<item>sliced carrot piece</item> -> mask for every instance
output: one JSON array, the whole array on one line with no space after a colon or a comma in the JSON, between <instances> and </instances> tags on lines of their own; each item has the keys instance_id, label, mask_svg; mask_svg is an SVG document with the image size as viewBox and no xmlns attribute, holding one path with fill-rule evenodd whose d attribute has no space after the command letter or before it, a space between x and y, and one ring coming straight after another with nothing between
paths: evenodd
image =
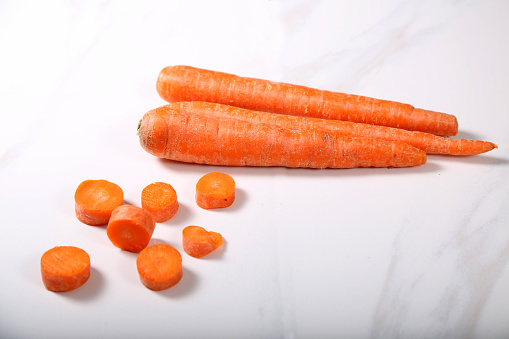
<instances>
[{"instance_id":1,"label":"sliced carrot piece","mask_svg":"<svg viewBox=\"0 0 509 339\"><path fill-rule=\"evenodd\" d=\"M200 258L210 253L219 247L223 244L223 239L221 234L219 233L205 230L203 227L191 225L184 228L182 234L183 232L183 248L186 253L191 256L196 258Z\"/></svg>"},{"instance_id":2,"label":"sliced carrot piece","mask_svg":"<svg viewBox=\"0 0 509 339\"><path fill-rule=\"evenodd\" d=\"M167 244L157 244L144 248L139 254L136 261L137 267L141 282L149 289L157 291L166 289L171 287L178 283L181 279L183 274L182 267L182 257L178 250Z\"/></svg>"},{"instance_id":3,"label":"sliced carrot piece","mask_svg":"<svg viewBox=\"0 0 509 339\"><path fill-rule=\"evenodd\" d=\"M41 272L43 284L47 290L55 292L64 292L76 289L84 284L88 281L90 274L90 258L87 252L79 248L72 246L57 246L45 252L41 258Z\"/></svg>"},{"instance_id":4,"label":"sliced carrot piece","mask_svg":"<svg viewBox=\"0 0 509 339\"><path fill-rule=\"evenodd\" d=\"M142 208L151 213L157 223L162 223L172 218L176 213L179 207L176 191L174 189L170 184L162 182L155 182L145 187L142 192L141 197Z\"/></svg>"},{"instance_id":5,"label":"sliced carrot piece","mask_svg":"<svg viewBox=\"0 0 509 339\"><path fill-rule=\"evenodd\" d=\"M150 213L139 207L128 205L122 205L113 210L112 214L107 227L107 235L112 243L117 247L123 250L136 253L139 252L147 246L152 236L155 227L155 223L154 219Z\"/></svg>"},{"instance_id":6,"label":"sliced carrot piece","mask_svg":"<svg viewBox=\"0 0 509 339\"><path fill-rule=\"evenodd\" d=\"M196 194L195 198L197 205L204 209L223 208L230 206L234 202L235 196L235 181L230 175L220 172L211 172L200 178L196 185Z\"/></svg>"},{"instance_id":7,"label":"sliced carrot piece","mask_svg":"<svg viewBox=\"0 0 509 339\"><path fill-rule=\"evenodd\" d=\"M123 204L124 195L122 189L117 185L106 180L85 180L79 185L75 193L75 210L77 218L82 222L88 225L96 226L108 224L109 219L113 210L117 207Z\"/></svg>"}]
</instances>

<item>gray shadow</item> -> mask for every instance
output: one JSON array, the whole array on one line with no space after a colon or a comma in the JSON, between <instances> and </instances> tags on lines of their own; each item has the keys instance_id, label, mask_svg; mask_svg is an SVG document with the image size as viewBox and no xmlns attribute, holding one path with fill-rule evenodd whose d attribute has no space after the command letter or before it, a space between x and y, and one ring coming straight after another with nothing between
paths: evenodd
<instances>
[{"instance_id":1,"label":"gray shadow","mask_svg":"<svg viewBox=\"0 0 509 339\"><path fill-rule=\"evenodd\" d=\"M66 292L59 292L58 294L62 296L75 300L79 302L90 302L98 298L104 290L105 282L104 275L94 267L91 267L90 276L87 282L78 288L74 290Z\"/></svg>"},{"instance_id":2,"label":"gray shadow","mask_svg":"<svg viewBox=\"0 0 509 339\"><path fill-rule=\"evenodd\" d=\"M191 216L191 210L188 205L183 203L179 200L178 203L179 203L179 207L175 215L170 219L160 224L165 225L180 225L185 224L187 219L188 220Z\"/></svg>"},{"instance_id":3,"label":"gray shadow","mask_svg":"<svg viewBox=\"0 0 509 339\"><path fill-rule=\"evenodd\" d=\"M182 267L183 273L181 280L175 285L165 290L159 291L152 291L161 295L168 298L176 299L185 297L192 293L197 288L198 284L198 277L195 273L184 267Z\"/></svg>"}]
</instances>

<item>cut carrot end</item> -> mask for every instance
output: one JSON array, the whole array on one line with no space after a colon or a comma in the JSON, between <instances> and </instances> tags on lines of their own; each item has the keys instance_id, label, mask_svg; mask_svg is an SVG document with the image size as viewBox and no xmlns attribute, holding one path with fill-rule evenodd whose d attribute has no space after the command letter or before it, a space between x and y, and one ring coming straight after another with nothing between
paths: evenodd
<instances>
[{"instance_id":1,"label":"cut carrot end","mask_svg":"<svg viewBox=\"0 0 509 339\"><path fill-rule=\"evenodd\" d=\"M46 251L41 258L41 273L43 284L47 290L55 292L67 292L78 288L88 281L90 274L90 258L87 252L79 248L72 246L58 246Z\"/></svg>"},{"instance_id":2,"label":"cut carrot end","mask_svg":"<svg viewBox=\"0 0 509 339\"><path fill-rule=\"evenodd\" d=\"M76 190L75 195L75 212L78 219L82 222L88 225L97 226L108 224L109 219L113 210L117 207L123 204L124 195L122 189L117 185L106 180L86 180L81 183Z\"/></svg>"},{"instance_id":3,"label":"cut carrot end","mask_svg":"<svg viewBox=\"0 0 509 339\"><path fill-rule=\"evenodd\" d=\"M182 242L184 251L189 255L196 258L200 258L210 253L220 247L223 243L223 239L221 234L216 232L207 231L203 227L191 225L184 228L182 233L183 237L183 242Z\"/></svg>"},{"instance_id":4,"label":"cut carrot end","mask_svg":"<svg viewBox=\"0 0 509 339\"><path fill-rule=\"evenodd\" d=\"M173 187L169 184L162 182L157 182L149 185L144 188L141 195L142 208L144 209L153 215L155 222L162 223L172 218L176 214L179 207L177 199L177 195Z\"/></svg>"},{"instance_id":5,"label":"cut carrot end","mask_svg":"<svg viewBox=\"0 0 509 339\"><path fill-rule=\"evenodd\" d=\"M230 175L219 172L211 172L200 178L196 185L196 194L195 198L197 205L204 209L223 208L231 206L235 199L235 181Z\"/></svg>"},{"instance_id":6,"label":"cut carrot end","mask_svg":"<svg viewBox=\"0 0 509 339\"><path fill-rule=\"evenodd\" d=\"M113 245L123 250L136 253L144 249L148 244L155 228L155 221L151 214L143 209L132 205L123 205L116 208L112 213L107 229L107 235Z\"/></svg>"},{"instance_id":7,"label":"cut carrot end","mask_svg":"<svg viewBox=\"0 0 509 339\"><path fill-rule=\"evenodd\" d=\"M141 283L149 289L156 291L167 289L177 284L181 279L183 275L182 266L182 258L178 250L167 244L156 244L143 249L139 254L136 261Z\"/></svg>"}]
</instances>

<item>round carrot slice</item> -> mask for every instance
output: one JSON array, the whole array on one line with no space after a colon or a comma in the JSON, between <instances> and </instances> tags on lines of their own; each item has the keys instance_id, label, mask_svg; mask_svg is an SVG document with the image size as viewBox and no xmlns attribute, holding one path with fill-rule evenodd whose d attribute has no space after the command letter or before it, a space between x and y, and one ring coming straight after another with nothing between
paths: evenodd
<instances>
[{"instance_id":1,"label":"round carrot slice","mask_svg":"<svg viewBox=\"0 0 509 339\"><path fill-rule=\"evenodd\" d=\"M79 248L72 246L57 246L45 252L41 258L41 273L43 283L47 290L55 292L64 292L76 289L86 283L90 275L90 258L87 252Z\"/></svg>"},{"instance_id":2,"label":"round carrot slice","mask_svg":"<svg viewBox=\"0 0 509 339\"><path fill-rule=\"evenodd\" d=\"M182 258L180 253L172 246L165 244L156 244L143 249L139 254L136 261L137 267L141 282L149 289L157 291L166 289L171 287L178 283L181 279L183 274L182 267Z\"/></svg>"},{"instance_id":3,"label":"round carrot slice","mask_svg":"<svg viewBox=\"0 0 509 339\"><path fill-rule=\"evenodd\" d=\"M199 207L206 209L229 207L234 202L235 196L235 181L230 175L220 172L211 172L201 177L196 185L196 193L195 200Z\"/></svg>"},{"instance_id":4,"label":"round carrot slice","mask_svg":"<svg viewBox=\"0 0 509 339\"><path fill-rule=\"evenodd\" d=\"M183 232L183 248L186 253L191 256L196 258L200 258L210 253L222 245L223 239L220 233L205 230L203 227L191 225L184 228L182 234Z\"/></svg>"},{"instance_id":5,"label":"round carrot slice","mask_svg":"<svg viewBox=\"0 0 509 339\"><path fill-rule=\"evenodd\" d=\"M82 222L88 225L96 226L108 224L109 219L113 210L117 207L123 204L124 195L122 189L117 185L106 180L85 180L79 185L75 193L75 210L77 218Z\"/></svg>"},{"instance_id":6,"label":"round carrot slice","mask_svg":"<svg viewBox=\"0 0 509 339\"><path fill-rule=\"evenodd\" d=\"M141 196L142 208L146 210L152 214L156 222L161 223L171 219L176 213L179 207L176 191L174 189L171 185L163 182L155 182L145 187L142 192Z\"/></svg>"},{"instance_id":7,"label":"round carrot slice","mask_svg":"<svg viewBox=\"0 0 509 339\"><path fill-rule=\"evenodd\" d=\"M123 250L136 253L139 252L147 246L152 236L155 226L155 222L151 214L143 209L142 208L130 205L122 205L113 210L113 211L107 227L107 235L111 242L117 247Z\"/></svg>"}]
</instances>

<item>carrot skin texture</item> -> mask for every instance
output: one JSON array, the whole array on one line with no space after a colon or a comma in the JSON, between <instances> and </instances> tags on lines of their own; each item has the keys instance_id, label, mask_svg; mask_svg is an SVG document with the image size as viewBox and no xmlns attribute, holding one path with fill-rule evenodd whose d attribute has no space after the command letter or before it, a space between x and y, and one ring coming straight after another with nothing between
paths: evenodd
<instances>
[{"instance_id":1,"label":"carrot skin texture","mask_svg":"<svg viewBox=\"0 0 509 339\"><path fill-rule=\"evenodd\" d=\"M93 226L107 225L113 209L123 204L124 195L122 189L117 185L106 180L101 179L99 180L86 180L80 183L75 193L75 212L78 219L85 224Z\"/></svg>"},{"instance_id":2,"label":"carrot skin texture","mask_svg":"<svg viewBox=\"0 0 509 339\"><path fill-rule=\"evenodd\" d=\"M333 119L385 126L429 133L437 135L450 136L456 135L458 131L458 123L454 115L416 108L408 104L360 96L322 90L291 84L238 76L232 74L179 65L165 67L160 73L157 80L156 88L161 98L171 103L181 101L205 101L235 106L252 110L328 119Z\"/></svg>"},{"instance_id":3,"label":"carrot skin texture","mask_svg":"<svg viewBox=\"0 0 509 339\"><path fill-rule=\"evenodd\" d=\"M213 165L236 166L270 166L316 168L392 167L405 167L423 165L426 161L426 152L406 144L366 138L342 137L325 132L304 130L296 131L264 124L254 124L239 120L214 118L166 109L156 109L146 113L142 118L138 132L141 146L149 153L155 156L177 161Z\"/></svg>"},{"instance_id":4,"label":"carrot skin texture","mask_svg":"<svg viewBox=\"0 0 509 339\"><path fill-rule=\"evenodd\" d=\"M177 213L179 206L176 193L173 187L169 184L162 182L155 182L145 187L142 191L142 208L149 212L153 215L155 222L160 223L164 222L172 218Z\"/></svg>"},{"instance_id":5,"label":"carrot skin texture","mask_svg":"<svg viewBox=\"0 0 509 339\"><path fill-rule=\"evenodd\" d=\"M183 275L182 266L182 258L178 250L167 244L157 244L144 248L139 254L136 261L138 271L141 283L150 290L159 291L169 288L177 284L181 279Z\"/></svg>"},{"instance_id":6,"label":"carrot skin texture","mask_svg":"<svg viewBox=\"0 0 509 339\"><path fill-rule=\"evenodd\" d=\"M53 292L67 292L78 288L87 282L90 276L90 258L87 252L79 248L72 246L57 246L45 252L41 258L41 274L43 283L46 289Z\"/></svg>"},{"instance_id":7,"label":"carrot skin texture","mask_svg":"<svg viewBox=\"0 0 509 339\"><path fill-rule=\"evenodd\" d=\"M233 106L206 102L192 101L194 102L177 102L162 106L160 110L174 110L220 118L231 118L256 123L264 123L270 125L277 125L284 128L293 129L316 129L331 133L343 135L365 137L406 143L423 150L428 154L459 155L475 155L487 152L497 148L496 144L486 141L448 138L422 132L412 131L389 127L335 120L301 117L249 110Z\"/></svg>"},{"instance_id":8,"label":"carrot skin texture","mask_svg":"<svg viewBox=\"0 0 509 339\"><path fill-rule=\"evenodd\" d=\"M189 255L196 258L201 258L215 250L220 247L223 243L223 239L221 234L219 233L205 230L203 227L191 225L184 228L182 233L183 237L182 243L184 251Z\"/></svg>"},{"instance_id":9,"label":"carrot skin texture","mask_svg":"<svg viewBox=\"0 0 509 339\"><path fill-rule=\"evenodd\" d=\"M235 181L230 175L219 172L212 172L206 174L199 179L196 185L196 189L195 200L198 206L204 209L223 208L231 206L235 199Z\"/></svg>"},{"instance_id":10,"label":"carrot skin texture","mask_svg":"<svg viewBox=\"0 0 509 339\"><path fill-rule=\"evenodd\" d=\"M113 210L110 220L107 227L107 235L113 245L123 250L135 253L137 253L144 249L148 244L155 228L155 221L153 217L150 213L139 207L128 205L122 205Z\"/></svg>"}]
</instances>

